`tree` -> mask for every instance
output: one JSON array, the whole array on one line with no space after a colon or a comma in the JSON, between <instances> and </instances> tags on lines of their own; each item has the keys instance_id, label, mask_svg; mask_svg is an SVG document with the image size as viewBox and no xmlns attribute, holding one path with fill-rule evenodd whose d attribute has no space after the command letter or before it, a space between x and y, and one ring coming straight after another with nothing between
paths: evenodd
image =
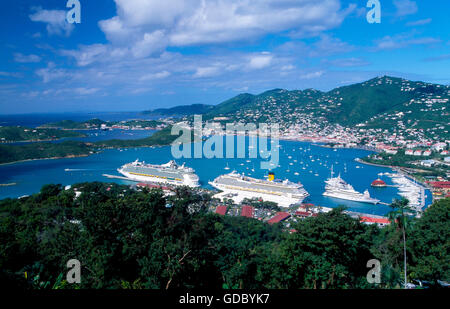
<instances>
[{"instance_id":1,"label":"tree","mask_svg":"<svg viewBox=\"0 0 450 309\"><path fill-rule=\"evenodd\" d=\"M408 241L409 246L412 254L411 259L410 274L418 279L427 280L436 282L437 280L450 281L450 223L450 198L437 201L427 208L422 217L418 219L412 231L412 234Z\"/></svg>"},{"instance_id":2,"label":"tree","mask_svg":"<svg viewBox=\"0 0 450 309\"><path fill-rule=\"evenodd\" d=\"M399 199L395 199L390 206L394 210L389 213L389 217L393 224L397 224L398 228L402 230L403 244L404 268L404 287L406 290L407 282L407 267L406 244L406 233L407 217L406 213L412 213L415 211L409 207L409 201L405 198Z\"/></svg>"}]
</instances>

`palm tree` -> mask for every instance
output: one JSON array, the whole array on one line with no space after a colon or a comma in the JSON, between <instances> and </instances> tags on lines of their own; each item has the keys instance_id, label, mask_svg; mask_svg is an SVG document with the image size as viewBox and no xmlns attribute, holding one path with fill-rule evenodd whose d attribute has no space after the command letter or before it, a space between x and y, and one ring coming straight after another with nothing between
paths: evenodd
<instances>
[{"instance_id":1,"label":"palm tree","mask_svg":"<svg viewBox=\"0 0 450 309\"><path fill-rule=\"evenodd\" d=\"M395 199L390 206L393 210L388 214L393 224L397 223L398 227L401 228L403 236L403 243L404 265L404 287L406 290L407 279L407 275L406 240L406 233L405 231L407 218L407 214L415 213L413 209L409 207L409 200L405 198L399 199Z\"/></svg>"}]
</instances>

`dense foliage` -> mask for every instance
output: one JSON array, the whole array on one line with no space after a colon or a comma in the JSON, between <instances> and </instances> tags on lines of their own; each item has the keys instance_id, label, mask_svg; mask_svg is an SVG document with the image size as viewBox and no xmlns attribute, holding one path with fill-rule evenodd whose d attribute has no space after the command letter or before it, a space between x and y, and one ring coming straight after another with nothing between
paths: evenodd
<instances>
[{"instance_id":1,"label":"dense foliage","mask_svg":"<svg viewBox=\"0 0 450 309\"><path fill-rule=\"evenodd\" d=\"M58 158L89 155L91 153L96 152L105 148L115 148L138 147L168 145L172 143L179 135L171 135L171 128L165 128L155 133L151 136L146 138L134 140L113 140L101 141L94 143L89 143L73 141L66 141L59 143L35 143L19 145L0 145L0 164L25 160L51 158Z\"/></svg>"},{"instance_id":2,"label":"dense foliage","mask_svg":"<svg viewBox=\"0 0 450 309\"><path fill-rule=\"evenodd\" d=\"M74 137L84 137L84 135L78 132L72 131L53 129L35 129L23 127L18 127L8 126L6 127L0 127L0 142L10 142L31 141L35 141L54 140L63 138Z\"/></svg>"},{"instance_id":3,"label":"dense foliage","mask_svg":"<svg viewBox=\"0 0 450 309\"><path fill-rule=\"evenodd\" d=\"M269 225L260 221L241 217L221 216L207 211L210 200L209 195L196 193L186 188L177 189L175 196L165 198L160 190L138 191L126 186L100 183L83 183L66 190L58 185L45 185L39 194L20 199L7 199L0 202L0 282L9 287L34 288L294 288L371 288L366 279L366 262L372 258L380 259L388 273L379 287L397 287L401 270L402 244L395 224L382 229L365 225L336 209L329 213L305 219L290 227L293 231L286 231L281 224ZM450 199L435 204L419 219L408 225L408 263L413 275L425 279L450 279L448 245ZM81 262L81 285L70 285L65 280L67 261L74 258Z\"/></svg>"},{"instance_id":4,"label":"dense foliage","mask_svg":"<svg viewBox=\"0 0 450 309\"><path fill-rule=\"evenodd\" d=\"M145 127L155 127L159 125L163 124L163 122L155 120L140 120L118 121L104 121L100 119L95 118L90 120L80 122L71 120L64 120L52 123L45 124L40 127L43 128L54 128L70 130L100 129L102 125L110 126L117 125L134 127L138 126Z\"/></svg>"},{"instance_id":5,"label":"dense foliage","mask_svg":"<svg viewBox=\"0 0 450 309\"><path fill-rule=\"evenodd\" d=\"M93 152L92 146L82 142L72 141L65 141L60 143L50 143L46 142L34 143L19 145L0 145L0 164L18 161L26 160L50 158L57 158L88 155L92 150Z\"/></svg>"}]
</instances>

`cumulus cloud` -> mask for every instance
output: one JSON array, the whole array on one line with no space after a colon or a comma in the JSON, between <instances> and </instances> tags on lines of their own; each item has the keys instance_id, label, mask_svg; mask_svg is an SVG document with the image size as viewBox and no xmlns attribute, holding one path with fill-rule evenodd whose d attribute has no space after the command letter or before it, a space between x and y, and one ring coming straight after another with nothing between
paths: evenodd
<instances>
[{"instance_id":1,"label":"cumulus cloud","mask_svg":"<svg viewBox=\"0 0 450 309\"><path fill-rule=\"evenodd\" d=\"M218 44L261 37L267 34L288 31L296 34L317 35L326 30L339 26L354 6L342 10L339 0L266 0L262 1L240 0L173 0L169 1L151 0L115 0L117 11L117 16L99 22L99 26L109 41L109 45L85 47L80 50L68 54L76 58L79 65L86 65L112 56L112 51L125 57L143 58L151 56L157 56L165 51L168 46L178 47L194 45ZM257 67L271 61L266 57L253 60L249 67Z\"/></svg>"},{"instance_id":2,"label":"cumulus cloud","mask_svg":"<svg viewBox=\"0 0 450 309\"><path fill-rule=\"evenodd\" d=\"M197 44L220 43L252 38L269 33L289 30L298 33L317 33L339 26L350 10L341 10L340 0L305 0L301 1L287 0L266 0L262 1L240 0L208 0L174 0L170 1L150 0L115 0L118 15L108 20L100 21L100 26L110 41L115 42L122 42L124 38L137 31L148 31L163 30L167 31L171 46L183 46Z\"/></svg>"},{"instance_id":3,"label":"cumulus cloud","mask_svg":"<svg viewBox=\"0 0 450 309\"><path fill-rule=\"evenodd\" d=\"M263 53L251 56L250 59L248 66L249 69L261 69L267 67L272 63L273 57L270 53L266 52Z\"/></svg>"},{"instance_id":4,"label":"cumulus cloud","mask_svg":"<svg viewBox=\"0 0 450 309\"><path fill-rule=\"evenodd\" d=\"M34 9L36 12L28 16L33 22L42 22L46 24L46 28L49 35L62 35L69 36L74 29L74 25L67 22L66 17L67 12L63 10L46 10L39 7Z\"/></svg>"},{"instance_id":5,"label":"cumulus cloud","mask_svg":"<svg viewBox=\"0 0 450 309\"><path fill-rule=\"evenodd\" d=\"M36 63L41 61L41 57L32 54L28 55L26 55L19 53L15 53L14 56L14 60L15 62L24 63Z\"/></svg>"}]
</instances>

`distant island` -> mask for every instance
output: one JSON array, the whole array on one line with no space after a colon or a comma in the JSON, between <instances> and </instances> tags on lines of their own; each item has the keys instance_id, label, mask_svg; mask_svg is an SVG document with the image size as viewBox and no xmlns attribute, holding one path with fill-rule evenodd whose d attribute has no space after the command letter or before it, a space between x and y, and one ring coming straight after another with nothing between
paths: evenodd
<instances>
[{"instance_id":1,"label":"distant island","mask_svg":"<svg viewBox=\"0 0 450 309\"><path fill-rule=\"evenodd\" d=\"M8 126L6 127L0 127L0 143L30 142L48 141L53 140L58 140L63 138L84 137L86 136L82 133L46 128L48 129L36 128L36 129L24 127L16 126Z\"/></svg>"},{"instance_id":2,"label":"distant island","mask_svg":"<svg viewBox=\"0 0 450 309\"><path fill-rule=\"evenodd\" d=\"M197 104L194 104L190 105L186 105L178 106L170 108L163 108L146 111L142 112L142 114L152 115L171 116L185 116L197 114L204 114L214 109L214 105Z\"/></svg>"},{"instance_id":3,"label":"distant island","mask_svg":"<svg viewBox=\"0 0 450 309\"><path fill-rule=\"evenodd\" d=\"M44 159L48 159L65 158L87 156L94 153L110 148L144 147L169 145L180 136L171 134L171 127L168 127L155 133L151 136L146 138L135 140L115 140L101 141L93 143L80 142L76 141L66 141L59 143L47 143L43 142L20 145L0 145L0 164L12 163L22 161Z\"/></svg>"},{"instance_id":4,"label":"distant island","mask_svg":"<svg viewBox=\"0 0 450 309\"><path fill-rule=\"evenodd\" d=\"M79 122L70 120L63 120L58 122L45 124L40 126L39 128L47 128L67 130L89 130L102 129L106 130L113 129L135 130L137 129L158 130L166 127L166 123L161 121L153 120L140 120L118 121L104 121L96 118L86 121Z\"/></svg>"}]
</instances>

